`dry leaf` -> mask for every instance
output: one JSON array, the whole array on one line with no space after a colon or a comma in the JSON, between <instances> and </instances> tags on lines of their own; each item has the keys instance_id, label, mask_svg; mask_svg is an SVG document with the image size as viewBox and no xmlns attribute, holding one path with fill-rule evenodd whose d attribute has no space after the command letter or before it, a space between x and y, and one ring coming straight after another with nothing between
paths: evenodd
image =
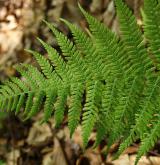
<instances>
[{"instance_id":1,"label":"dry leaf","mask_svg":"<svg viewBox=\"0 0 160 165\"><path fill-rule=\"evenodd\" d=\"M7 163L7 165L18 165L18 159L20 156L20 151L16 149L15 151L14 148L11 152L6 155Z\"/></svg>"},{"instance_id":2,"label":"dry leaf","mask_svg":"<svg viewBox=\"0 0 160 165\"><path fill-rule=\"evenodd\" d=\"M34 146L39 146L47 144L48 142L52 137L52 133L48 125L46 124L39 124L39 122L35 122L31 128L29 132L29 135L27 139L27 143Z\"/></svg>"},{"instance_id":3,"label":"dry leaf","mask_svg":"<svg viewBox=\"0 0 160 165\"><path fill-rule=\"evenodd\" d=\"M138 165L160 165L160 157L149 156L151 157L142 156L140 160L139 161ZM136 155L132 155L131 157L130 155L130 165L134 165L134 163L136 159Z\"/></svg>"},{"instance_id":4,"label":"dry leaf","mask_svg":"<svg viewBox=\"0 0 160 165\"><path fill-rule=\"evenodd\" d=\"M128 155L126 153L125 155L122 155L119 157L120 158L111 162L115 165L130 165L130 160Z\"/></svg>"},{"instance_id":5,"label":"dry leaf","mask_svg":"<svg viewBox=\"0 0 160 165\"><path fill-rule=\"evenodd\" d=\"M54 146L53 151L47 154L43 157L43 161L42 165L67 165L67 163L65 157L63 153L63 151L61 147L60 143L57 138L54 138Z\"/></svg>"}]
</instances>

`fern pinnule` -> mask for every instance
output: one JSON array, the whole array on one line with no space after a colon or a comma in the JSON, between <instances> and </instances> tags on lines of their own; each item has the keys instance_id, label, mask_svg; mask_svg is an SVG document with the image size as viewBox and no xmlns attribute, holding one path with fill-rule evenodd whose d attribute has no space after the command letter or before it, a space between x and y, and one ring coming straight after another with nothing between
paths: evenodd
<instances>
[{"instance_id":1,"label":"fern pinnule","mask_svg":"<svg viewBox=\"0 0 160 165\"><path fill-rule=\"evenodd\" d=\"M49 24L49 27L52 31L56 37L58 44L60 47L63 54L66 58L68 60L67 63L70 67L76 77L76 79L83 79L84 76L82 76L84 72L85 74L84 62L80 53L76 48L73 42L72 42L62 33L55 29L55 27L53 25Z\"/></svg>"},{"instance_id":2,"label":"fern pinnule","mask_svg":"<svg viewBox=\"0 0 160 165\"><path fill-rule=\"evenodd\" d=\"M145 136L145 137L142 141L141 145L139 149L138 154L136 158L135 164L137 164L140 159L143 155L147 153L147 151L153 147L154 147L155 143L157 142L160 137L160 121L158 121L159 122L155 124L152 129L151 132L150 132L146 135ZM159 118L157 119L159 120Z\"/></svg>"},{"instance_id":3,"label":"fern pinnule","mask_svg":"<svg viewBox=\"0 0 160 165\"><path fill-rule=\"evenodd\" d=\"M150 58L147 54L147 52L145 48L144 41L142 35L142 33L139 28L135 17L124 2L121 1L123 0L115 0L116 9L120 24L120 28L122 35L122 40L125 44L126 49L129 55L132 60L133 65L136 65L136 67L134 71L137 74L149 71L153 71L151 69L153 66L152 62Z\"/></svg>"},{"instance_id":4,"label":"fern pinnule","mask_svg":"<svg viewBox=\"0 0 160 165\"><path fill-rule=\"evenodd\" d=\"M45 95L44 91L40 91L36 93L34 97L33 103L30 111L27 115L28 116L24 119L26 120L32 117L36 114L37 114L42 104L43 100L43 99L45 96Z\"/></svg>"},{"instance_id":5,"label":"fern pinnule","mask_svg":"<svg viewBox=\"0 0 160 165\"><path fill-rule=\"evenodd\" d=\"M122 69L123 67L119 61L121 57L118 55L120 51L119 45L118 43L118 39L117 35L116 35L106 27L99 21L89 14L79 5L81 11L85 17L89 25L89 28L92 33L93 42L95 45L93 46L95 46L98 53L98 56L95 57L97 61L99 61L103 68L100 68L103 70L103 74L105 74L107 78L108 69L111 72L109 73L113 75L112 76L118 75L122 75L123 71ZM104 62L104 66L103 64Z\"/></svg>"},{"instance_id":6,"label":"fern pinnule","mask_svg":"<svg viewBox=\"0 0 160 165\"><path fill-rule=\"evenodd\" d=\"M44 57L42 56L43 55L35 51L31 50L25 50L28 52L33 55L40 66L43 73L47 78L48 79L52 78L52 74L53 68L50 64L48 60Z\"/></svg>"},{"instance_id":7,"label":"fern pinnule","mask_svg":"<svg viewBox=\"0 0 160 165\"><path fill-rule=\"evenodd\" d=\"M24 110L23 115L24 119L25 117L29 112L31 108L33 103L34 93L35 92L29 92L27 96L27 99L26 104Z\"/></svg>"},{"instance_id":8,"label":"fern pinnule","mask_svg":"<svg viewBox=\"0 0 160 165\"><path fill-rule=\"evenodd\" d=\"M63 59L61 55L50 45L46 43L42 40L39 38L37 38L39 42L43 45L44 49L47 51L48 55L49 58L52 63L52 64L55 68L55 70L57 74L58 77L62 79L64 80L62 81L68 82L70 81L68 80L73 78L73 76L70 72L69 67Z\"/></svg>"},{"instance_id":9,"label":"fern pinnule","mask_svg":"<svg viewBox=\"0 0 160 165\"><path fill-rule=\"evenodd\" d=\"M55 108L54 118L56 123L56 127L57 127L62 123L64 116L65 109L66 107L67 97L69 93L69 87L64 85L64 86L61 87L63 88L58 89L58 95L57 100L54 106Z\"/></svg>"},{"instance_id":10,"label":"fern pinnule","mask_svg":"<svg viewBox=\"0 0 160 165\"><path fill-rule=\"evenodd\" d=\"M50 117L51 119L52 112L53 114L53 109L55 101L56 101L57 91L53 89L51 91L50 89L46 91L46 99L44 105L44 116L41 122L42 123L47 122Z\"/></svg>"},{"instance_id":11,"label":"fern pinnule","mask_svg":"<svg viewBox=\"0 0 160 165\"><path fill-rule=\"evenodd\" d=\"M94 82L91 81L86 84L87 93L86 94L86 102L84 106L82 118L82 133L83 143L85 147L86 147L86 146L88 142L89 137L92 131L97 120L98 112L99 110L97 106L96 105L96 101L98 100L96 100L98 93L99 95L100 85L100 81L97 80Z\"/></svg>"},{"instance_id":12,"label":"fern pinnule","mask_svg":"<svg viewBox=\"0 0 160 165\"><path fill-rule=\"evenodd\" d=\"M160 15L160 6L157 1L158 0L145 0L144 3L144 7L142 11L143 20L144 24L144 34L146 38L148 43L149 43L149 50L153 57L153 59L155 62L156 67L158 64L158 70L159 68L160 58L159 54L160 54L159 46L160 48L160 42L159 38L160 34L160 23L159 19Z\"/></svg>"},{"instance_id":13,"label":"fern pinnule","mask_svg":"<svg viewBox=\"0 0 160 165\"><path fill-rule=\"evenodd\" d=\"M36 83L36 86L43 87L48 85L45 83L43 82L45 82L45 78L41 72L35 67L31 65L27 64L23 64L22 66L27 70L28 74L30 74L32 81L33 79Z\"/></svg>"},{"instance_id":14,"label":"fern pinnule","mask_svg":"<svg viewBox=\"0 0 160 165\"><path fill-rule=\"evenodd\" d=\"M141 107L139 111L136 116L135 123L132 127L129 135L125 140L120 146L119 153L120 153L130 145L138 138L144 139L143 138L144 134L148 132L145 131L147 131L149 122L151 120L154 113L155 108L155 100L158 100L154 97L156 97L157 92L159 92L159 86L160 80L158 76L156 79L155 77L153 82L153 80L147 80L150 81L146 84L148 84L148 88L146 88L144 92L144 96L145 96L141 102Z\"/></svg>"},{"instance_id":15,"label":"fern pinnule","mask_svg":"<svg viewBox=\"0 0 160 165\"><path fill-rule=\"evenodd\" d=\"M21 75L21 77L22 75L25 81L28 85L30 88L30 90L35 90L37 86L36 82L34 81L29 73L29 71L28 73L23 65L22 63L21 65L17 65L15 68Z\"/></svg>"},{"instance_id":16,"label":"fern pinnule","mask_svg":"<svg viewBox=\"0 0 160 165\"><path fill-rule=\"evenodd\" d=\"M70 130L70 136L71 138L80 121L81 112L82 108L82 104L81 101L83 96L84 90L84 86L82 82L82 84L80 83L73 83L71 86L71 101L68 112L68 126Z\"/></svg>"},{"instance_id":17,"label":"fern pinnule","mask_svg":"<svg viewBox=\"0 0 160 165\"><path fill-rule=\"evenodd\" d=\"M102 70L105 65L100 61L98 57L99 57L98 53L94 44L93 45L94 40L95 39L91 38L79 28L75 25L74 25L63 19L61 19L69 28L71 31L72 32L75 44L75 45L77 48L81 53L84 58L85 62L88 65L86 66L85 64L85 69L87 73L86 72L88 80L89 79L93 77L100 77L100 75L103 76ZM94 65L92 64L93 62L94 64Z\"/></svg>"}]
</instances>

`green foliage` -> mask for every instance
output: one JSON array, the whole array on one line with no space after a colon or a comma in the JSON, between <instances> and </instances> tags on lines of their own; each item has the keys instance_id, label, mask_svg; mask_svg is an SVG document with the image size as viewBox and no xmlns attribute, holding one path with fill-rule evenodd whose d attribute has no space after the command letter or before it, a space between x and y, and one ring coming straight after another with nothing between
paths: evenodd
<instances>
[{"instance_id":1,"label":"green foliage","mask_svg":"<svg viewBox=\"0 0 160 165\"><path fill-rule=\"evenodd\" d=\"M89 35L78 27L65 20L61 19L68 27L72 33L73 37L73 41L69 40L65 35L57 30L51 23L45 22L55 36L62 53L58 53L54 48L38 38L38 41L42 44L48 55L48 59L36 51L26 50L33 55L41 68L41 72L32 65L24 64L17 66L17 71L22 74L23 79L13 78L2 85L0 89L0 109L15 111L16 114L23 113L24 120L30 118L36 114L42 107L44 110L44 116L41 122L47 122L50 117L54 114L56 125L59 126L63 120L64 114L67 109L68 113L68 125L71 136L80 123L82 127L82 134L84 145L86 147L90 136L93 129L96 128L97 134L97 138L94 146L97 146L104 138L109 137L108 146L110 146L117 141L121 141L121 143L117 156L121 154L125 149L138 139L142 141L136 161L136 165L142 155L154 146L160 136L160 114L159 110L160 104L159 98L160 92L160 78L159 74L160 58L160 1L156 0L144 0L144 7L142 11L144 32L142 32L135 17L125 3L121 0L115 0L115 4L120 26L121 35L119 36L114 33L103 24L89 14L79 4L79 7L89 25Z\"/></svg>"},{"instance_id":2,"label":"green foliage","mask_svg":"<svg viewBox=\"0 0 160 165\"><path fill-rule=\"evenodd\" d=\"M6 163L2 160L0 160L0 165L5 165Z\"/></svg>"}]
</instances>

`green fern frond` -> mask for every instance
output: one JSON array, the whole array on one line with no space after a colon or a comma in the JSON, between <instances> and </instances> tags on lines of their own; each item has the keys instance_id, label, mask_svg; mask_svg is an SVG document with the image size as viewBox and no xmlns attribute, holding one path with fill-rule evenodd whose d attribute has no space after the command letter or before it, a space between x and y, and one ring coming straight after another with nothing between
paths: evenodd
<instances>
[{"instance_id":1,"label":"green fern frond","mask_svg":"<svg viewBox=\"0 0 160 165\"><path fill-rule=\"evenodd\" d=\"M116 9L120 24L120 28L122 35L122 41L123 41L125 45L125 49L126 49L128 54L132 60L133 68L134 68L134 72L138 74L147 72L151 72L153 68L153 65L151 60L147 53L146 48L145 50L144 40L142 34L142 33L139 28L135 17L124 2L122 1L124 0L115 0Z\"/></svg>"},{"instance_id":2,"label":"green fern frond","mask_svg":"<svg viewBox=\"0 0 160 165\"><path fill-rule=\"evenodd\" d=\"M48 120L51 116L53 112L53 106L56 100L56 96L57 92L53 89L51 90L46 91L46 98L44 108L44 117L42 118L44 118L41 123L45 122L49 121Z\"/></svg>"},{"instance_id":3,"label":"green fern frond","mask_svg":"<svg viewBox=\"0 0 160 165\"><path fill-rule=\"evenodd\" d=\"M157 122L159 123L156 123L154 127L152 128L151 132L147 134L147 135L143 140L138 152L138 154L136 158L135 164L137 164L141 157L142 156L147 153L147 151L151 149L153 146L154 148L155 143L157 142L160 137L160 121ZM159 120L159 117L158 119Z\"/></svg>"},{"instance_id":4,"label":"green fern frond","mask_svg":"<svg viewBox=\"0 0 160 165\"><path fill-rule=\"evenodd\" d=\"M26 84L27 83L31 90L35 90L37 86L36 82L34 80L36 79L32 79L31 74L30 76L29 72L26 71L22 65L19 65L15 67L18 72L22 75L25 80Z\"/></svg>"},{"instance_id":5,"label":"green fern frond","mask_svg":"<svg viewBox=\"0 0 160 165\"><path fill-rule=\"evenodd\" d=\"M104 68L100 68L103 70L103 74L109 73L108 72L109 69L111 73L112 71L114 76L117 74L121 74L120 75L124 72L122 71L123 65L122 67L120 62L119 64L119 60L121 57L119 56L120 50L120 46L118 43L118 37L101 23L96 19L90 15L79 5L80 10L81 10L85 17L89 25L90 31L91 31L93 36L92 37L93 42L95 45L98 52L98 56L95 57L97 61L99 61L103 67ZM105 65L103 66L102 64L104 63Z\"/></svg>"},{"instance_id":6,"label":"green fern frond","mask_svg":"<svg viewBox=\"0 0 160 165\"><path fill-rule=\"evenodd\" d=\"M73 43L74 42L72 42L62 33L57 30L56 30L54 26L48 23L46 23L56 37L58 43L61 49L63 54L66 58L67 59L70 66L74 68L71 69L75 69L76 72L79 72L77 68L73 66L75 65L75 63L77 64L77 67L79 67L80 71L83 71L83 65L82 67L83 62L80 52L76 49ZM72 62L76 62L74 63Z\"/></svg>"},{"instance_id":7,"label":"green fern frond","mask_svg":"<svg viewBox=\"0 0 160 165\"><path fill-rule=\"evenodd\" d=\"M54 106L55 106L55 112L54 116L56 124L56 128L57 127L62 123L63 119L66 106L67 98L69 91L69 87L67 87L61 86L63 87L59 89L58 92L58 96L57 101Z\"/></svg>"},{"instance_id":8,"label":"green fern frond","mask_svg":"<svg viewBox=\"0 0 160 165\"><path fill-rule=\"evenodd\" d=\"M33 55L40 67L38 69L34 66L27 64L22 64L16 67L17 71L21 74L22 78L11 78L0 85L0 109L14 112L17 114L22 114L23 119L28 119L35 115L43 108L44 114L41 123L46 122L53 116L57 127L62 123L66 111L68 114L68 125L71 137L79 124L82 126L82 137L85 148L86 147L92 131L96 127L97 136L94 144L95 148L103 139L107 138L107 149L117 141L121 142L117 156L118 156L129 146L138 139L142 141L135 164L137 164L141 156L154 146L160 136L159 131L160 124L159 119L159 109L160 103L159 99L160 93L160 78L159 74L160 58L160 45L159 32L160 0L144 0L144 8L142 12L144 24L144 33L138 25L135 17L132 12L122 0L115 0L116 9L120 24L120 36L114 33L103 24L88 13L79 4L79 7L89 25L88 34L75 25L65 20L61 19L69 28L73 36L73 40L68 39L63 33L58 31L54 26L46 21L44 21L55 36L60 49L60 53L50 45L38 38L38 40L47 53L47 58L38 52L31 50L26 50Z\"/></svg>"},{"instance_id":9,"label":"green fern frond","mask_svg":"<svg viewBox=\"0 0 160 165\"><path fill-rule=\"evenodd\" d=\"M96 105L97 100L96 100L98 95L99 95L100 86L100 82L98 81L94 81L96 82L88 82L86 85L87 92L86 95L86 102L84 106L82 120L82 132L83 142L84 146L86 146L88 142L88 140L93 128L94 128L94 124L96 123L98 114L98 107Z\"/></svg>"},{"instance_id":10,"label":"green fern frond","mask_svg":"<svg viewBox=\"0 0 160 165\"><path fill-rule=\"evenodd\" d=\"M72 136L80 121L81 112L82 106L81 102L83 95L84 89L84 85L80 83L75 83L77 84L72 84L71 87L71 101L68 114L68 126L70 130L70 135L72 138Z\"/></svg>"},{"instance_id":11,"label":"green fern frond","mask_svg":"<svg viewBox=\"0 0 160 165\"><path fill-rule=\"evenodd\" d=\"M102 92L102 107L99 112L98 124L97 131L97 135L96 140L94 146L96 146L102 141L106 134L107 136L112 130L110 126L111 125L113 125L113 121L114 121L113 115L115 111L115 107L117 106L118 102L118 94L117 89L118 91L118 85L117 85L119 80L117 78L113 80L110 80L110 82L106 82L106 83Z\"/></svg>"},{"instance_id":12,"label":"green fern frond","mask_svg":"<svg viewBox=\"0 0 160 165\"><path fill-rule=\"evenodd\" d=\"M35 51L29 50L26 51L28 52L34 56L36 60L39 64L43 73L48 79L52 78L53 74L52 76L53 67L50 65L48 60L39 53Z\"/></svg>"},{"instance_id":13,"label":"green fern frond","mask_svg":"<svg viewBox=\"0 0 160 165\"><path fill-rule=\"evenodd\" d=\"M31 109L27 115L26 120L32 117L36 114L37 114L42 104L43 100L43 99L45 95L43 91L40 91L36 93L33 100L33 104L31 108Z\"/></svg>"},{"instance_id":14,"label":"green fern frond","mask_svg":"<svg viewBox=\"0 0 160 165\"><path fill-rule=\"evenodd\" d=\"M78 49L82 54L85 58L84 59L87 64L86 69L85 67L87 74L86 72L88 80L89 79L93 77L100 77L100 75L103 76L102 69L103 68L105 67L105 64L104 64L96 58L100 57L99 56L98 51L96 49L95 45L93 43L94 41L85 33L79 28L74 25L63 19L61 19L70 29L72 33L74 38L75 44ZM93 62L94 64L94 65L92 64Z\"/></svg>"},{"instance_id":15,"label":"green fern frond","mask_svg":"<svg viewBox=\"0 0 160 165\"><path fill-rule=\"evenodd\" d=\"M160 15L160 6L157 1L158 0L145 0L144 3L144 9L142 13L144 25L144 34L146 38L149 45L150 52L152 56L154 55L155 57L153 58L155 62L155 64L158 68L159 70L160 56L160 49L159 51L160 43L159 37L160 35L160 23L159 19Z\"/></svg>"},{"instance_id":16,"label":"green fern frond","mask_svg":"<svg viewBox=\"0 0 160 165\"><path fill-rule=\"evenodd\" d=\"M144 93L144 97L140 105L141 107L139 111L139 115L137 112L136 116L135 123L133 127L130 132L129 136L127 138L121 145L119 149L119 154L120 154L138 138L144 139L143 138L146 136L143 134L147 133L148 125L149 123L150 125L150 120L151 120L153 115L155 111L156 105L156 101L158 101L156 98L156 97L159 92L160 79L158 76L157 78L153 80L155 81L151 80L147 80L150 81L146 84L148 84L148 88L146 89Z\"/></svg>"},{"instance_id":17,"label":"green fern frond","mask_svg":"<svg viewBox=\"0 0 160 165\"><path fill-rule=\"evenodd\" d=\"M139 109L139 105L137 105L137 100L139 99L140 102L140 96L142 91L143 93L143 85L142 83L143 79L138 76L134 76L136 77L130 79L125 82L124 81L124 86L122 89L124 88L123 93L119 98L119 101L115 111L113 114L113 119L114 125L112 129L112 131L115 133L111 134L109 142L111 144L115 141L119 139L121 139L121 137L128 129L128 132L132 124L134 124L136 110Z\"/></svg>"},{"instance_id":18,"label":"green fern frond","mask_svg":"<svg viewBox=\"0 0 160 165\"><path fill-rule=\"evenodd\" d=\"M72 75L70 72L69 67L63 59L55 49L51 47L51 46L40 39L38 38L39 41L43 46L47 52L50 60L51 60L52 63L55 68L55 70L57 74L57 76L60 76L64 81L68 81L69 83L68 79L72 79L73 76Z\"/></svg>"}]
</instances>

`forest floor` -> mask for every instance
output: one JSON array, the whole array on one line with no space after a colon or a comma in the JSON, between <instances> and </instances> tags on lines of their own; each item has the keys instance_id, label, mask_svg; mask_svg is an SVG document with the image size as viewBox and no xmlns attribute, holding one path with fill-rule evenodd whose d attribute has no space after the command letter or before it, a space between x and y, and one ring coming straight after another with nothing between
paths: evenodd
<instances>
[{"instance_id":1,"label":"forest floor","mask_svg":"<svg viewBox=\"0 0 160 165\"><path fill-rule=\"evenodd\" d=\"M79 126L71 139L70 140L69 131L65 120L60 128L55 129L55 125L53 119L52 119L47 123L41 125L39 122L42 115L41 112L39 115L30 120L23 122L18 118L11 115L1 119L0 138L0 165L63 165L134 165L134 162L139 145L140 144L136 143L130 147L116 160L111 160L118 149L119 144L114 144L106 155L107 140L102 142L98 148L94 149L92 148L95 138L95 132L92 133L91 138L87 147L84 152L83 149L81 134L81 129ZM149 152L146 157L144 155L139 162L139 165L160 165L160 143L157 143L154 149Z\"/></svg>"}]
</instances>

